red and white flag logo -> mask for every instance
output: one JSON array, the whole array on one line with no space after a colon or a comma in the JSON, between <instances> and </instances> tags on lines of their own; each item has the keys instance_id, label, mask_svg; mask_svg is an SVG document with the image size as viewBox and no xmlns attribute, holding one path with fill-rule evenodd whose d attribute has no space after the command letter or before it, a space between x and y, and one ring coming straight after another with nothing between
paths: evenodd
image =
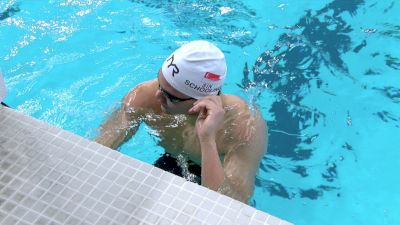
<instances>
[{"instance_id":1,"label":"red and white flag logo","mask_svg":"<svg viewBox=\"0 0 400 225\"><path fill-rule=\"evenodd\" d=\"M207 72L204 77L205 78L209 80L216 81L221 80L221 76L210 72Z\"/></svg>"}]
</instances>

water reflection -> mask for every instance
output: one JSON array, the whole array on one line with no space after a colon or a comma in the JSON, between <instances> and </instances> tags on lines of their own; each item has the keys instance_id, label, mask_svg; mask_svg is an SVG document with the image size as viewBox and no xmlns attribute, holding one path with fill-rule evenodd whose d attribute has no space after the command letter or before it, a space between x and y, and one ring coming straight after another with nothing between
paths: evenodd
<instances>
[{"instance_id":1,"label":"water reflection","mask_svg":"<svg viewBox=\"0 0 400 225\"><path fill-rule=\"evenodd\" d=\"M179 1L165 0L161 1L139 0L131 0L132 2L146 5L148 7L162 9L166 15L177 27L175 32L179 32L180 30L191 31L199 36L200 39L205 39L220 43L222 43L244 47L253 43L257 35L256 26L254 24L256 13L240 1L232 1L224 0L216 2L205 0L193 0Z\"/></svg>"},{"instance_id":2,"label":"water reflection","mask_svg":"<svg viewBox=\"0 0 400 225\"><path fill-rule=\"evenodd\" d=\"M20 10L19 6L15 3L10 6L8 6L6 10L2 12L0 12L0 21L4 20L15 15L16 13L20 11Z\"/></svg>"},{"instance_id":3,"label":"water reflection","mask_svg":"<svg viewBox=\"0 0 400 225\"><path fill-rule=\"evenodd\" d=\"M264 158L261 164L261 170L266 172L283 170L270 158L277 157L285 158L296 163L288 170L303 177L309 176L308 166L302 164L312 157L315 150L310 144L318 135L303 136L301 132L310 127L314 127L326 119L326 115L317 109L306 106L301 102L313 86L320 88L326 83L320 76L321 67L326 68L334 76L344 75L352 79L347 65L342 55L350 51L358 52L368 45L365 39L352 49L352 40L349 34L354 30L342 17L346 12L354 16L359 8L364 5L364 0L353 0L349 1L335 0L328 4L320 10L314 11L309 10L296 24L290 27L287 32L282 34L272 49L264 51L257 59L251 71L253 75L251 80L247 63L245 64L243 80L241 86L247 88L255 84L263 87L267 86L277 97L269 111L274 120L269 122L270 133L268 151L268 157ZM320 176L322 181L330 185L323 184L308 189L286 187L281 183L265 179L258 176L255 184L273 195L289 199L297 196L314 200L322 196L324 191L339 190L335 185L335 181L339 176L337 169L338 165L336 160L326 159L325 167L321 166Z\"/></svg>"}]
</instances>

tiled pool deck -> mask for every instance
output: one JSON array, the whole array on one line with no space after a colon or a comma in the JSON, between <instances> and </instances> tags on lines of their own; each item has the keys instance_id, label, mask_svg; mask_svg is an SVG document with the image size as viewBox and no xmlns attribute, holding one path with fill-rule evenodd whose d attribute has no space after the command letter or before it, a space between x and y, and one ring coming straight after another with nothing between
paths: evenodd
<instances>
[{"instance_id":1,"label":"tiled pool deck","mask_svg":"<svg viewBox=\"0 0 400 225\"><path fill-rule=\"evenodd\" d=\"M169 224L219 224L223 225L242 224L289 225L289 223L198 185L187 181L182 178L166 172L98 144L5 107L0 106L0 224L4 225L25 224L120 224Z\"/></svg>"}]
</instances>

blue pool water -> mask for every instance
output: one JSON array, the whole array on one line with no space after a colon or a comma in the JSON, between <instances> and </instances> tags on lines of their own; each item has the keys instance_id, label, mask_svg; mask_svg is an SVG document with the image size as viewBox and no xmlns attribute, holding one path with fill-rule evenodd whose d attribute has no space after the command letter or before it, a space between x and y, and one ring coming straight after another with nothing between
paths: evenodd
<instances>
[{"instance_id":1,"label":"blue pool water","mask_svg":"<svg viewBox=\"0 0 400 225\"><path fill-rule=\"evenodd\" d=\"M222 91L240 96L250 103L258 104L269 125L269 141L268 152L261 163L252 204L257 208L300 225L323 224L400 224L400 185L398 164L400 157L400 15L400 2L391 0L249 1L228 0L214 2L203 0L192 1L108 0L51 0L45 1L23 0L0 0L0 67L4 74L9 92L4 102L20 111L88 138L93 138L100 123L111 113L125 93L140 82L154 78L164 58L173 50L189 40L204 39L212 41L225 52L228 64L228 80ZM143 125L137 135L119 150L152 164L164 150L157 145L157 134Z\"/></svg>"}]
</instances>

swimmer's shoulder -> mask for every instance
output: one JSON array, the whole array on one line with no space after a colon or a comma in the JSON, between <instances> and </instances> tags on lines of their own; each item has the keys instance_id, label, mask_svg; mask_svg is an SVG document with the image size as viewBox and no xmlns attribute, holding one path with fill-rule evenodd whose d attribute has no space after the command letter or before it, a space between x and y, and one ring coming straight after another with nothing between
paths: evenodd
<instances>
[{"instance_id":1,"label":"swimmer's shoulder","mask_svg":"<svg viewBox=\"0 0 400 225\"><path fill-rule=\"evenodd\" d=\"M247 103L241 98L237 96L228 94L223 94L222 97L223 103L225 108L226 108L233 111L233 113L236 113L240 111L245 111L249 110L249 107Z\"/></svg>"},{"instance_id":2,"label":"swimmer's shoulder","mask_svg":"<svg viewBox=\"0 0 400 225\"><path fill-rule=\"evenodd\" d=\"M248 143L248 145L254 145L256 150L260 152L263 152L265 148L265 143L267 143L267 124L260 111L255 105L250 106L245 100L237 96L233 95L228 95L224 94L223 100L225 111L225 120L226 126L230 126L233 127L232 131L236 141L232 143Z\"/></svg>"},{"instance_id":3,"label":"swimmer's shoulder","mask_svg":"<svg viewBox=\"0 0 400 225\"><path fill-rule=\"evenodd\" d=\"M226 116L231 116L237 120L243 120L250 119L258 121L262 121L264 120L262 117L261 113L258 108L258 107L254 106L250 107L248 103L243 99L237 96L228 94L223 94L223 102L226 113Z\"/></svg>"},{"instance_id":4,"label":"swimmer's shoulder","mask_svg":"<svg viewBox=\"0 0 400 225\"><path fill-rule=\"evenodd\" d=\"M156 79L147 81L144 82L139 84L130 90L124 98L123 101L124 104L129 107L142 108L146 108L151 109L155 107L157 105L157 101L155 97L155 91L156 93L158 83Z\"/></svg>"}]
</instances>

